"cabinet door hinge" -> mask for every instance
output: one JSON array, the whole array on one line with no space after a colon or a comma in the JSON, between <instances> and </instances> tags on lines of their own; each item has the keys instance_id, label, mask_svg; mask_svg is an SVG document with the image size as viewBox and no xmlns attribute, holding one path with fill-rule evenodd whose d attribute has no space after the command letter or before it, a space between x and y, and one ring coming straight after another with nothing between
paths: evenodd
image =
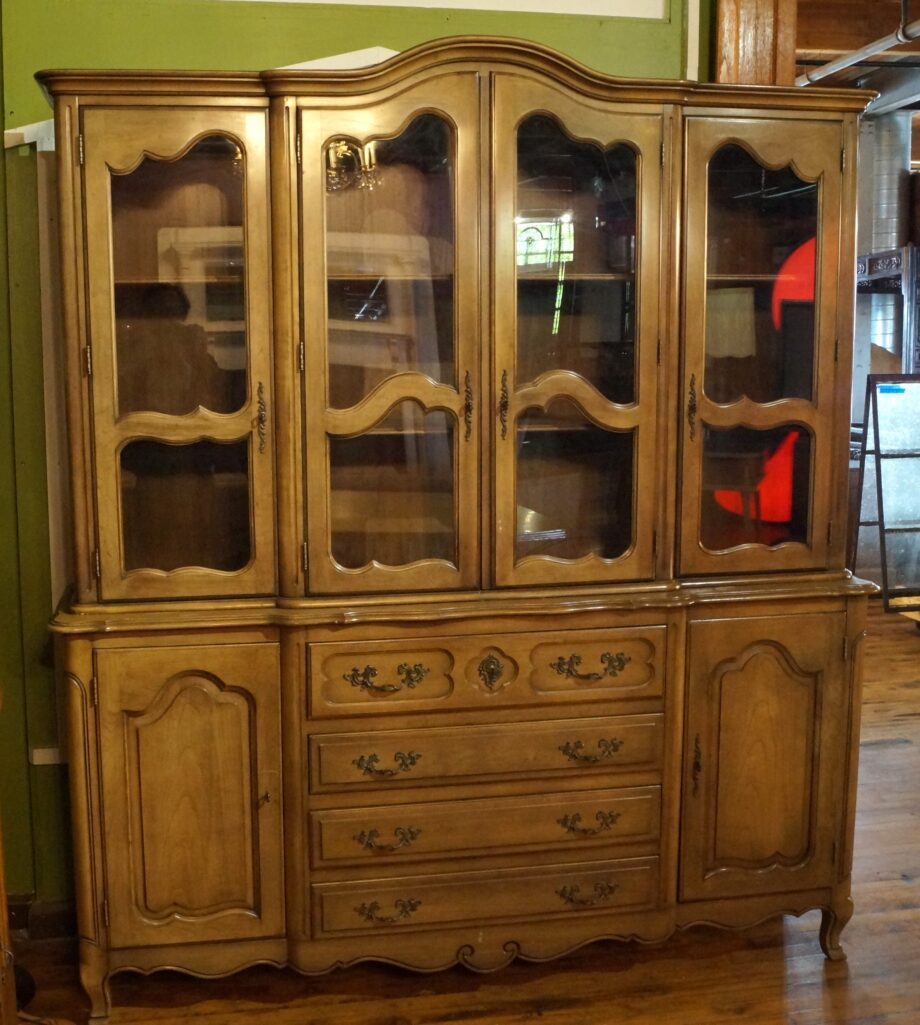
<instances>
[{"instance_id":1,"label":"cabinet door hinge","mask_svg":"<svg viewBox=\"0 0 920 1025\"><path fill-rule=\"evenodd\" d=\"M298 365L301 375L305 369L305 342L303 338L301 338L298 347Z\"/></svg>"},{"instance_id":2,"label":"cabinet door hinge","mask_svg":"<svg viewBox=\"0 0 920 1025\"><path fill-rule=\"evenodd\" d=\"M298 167L302 166L302 139L300 129L298 126L295 137L295 154L296 162Z\"/></svg>"},{"instance_id":3,"label":"cabinet door hinge","mask_svg":"<svg viewBox=\"0 0 920 1025\"><path fill-rule=\"evenodd\" d=\"M109 928L110 922L109 903L107 899L102 901L102 916L104 926Z\"/></svg>"},{"instance_id":4,"label":"cabinet door hinge","mask_svg":"<svg viewBox=\"0 0 920 1025\"><path fill-rule=\"evenodd\" d=\"M89 343L84 349L84 370L87 377L91 377L93 372L92 353L91 345Z\"/></svg>"},{"instance_id":5,"label":"cabinet door hinge","mask_svg":"<svg viewBox=\"0 0 920 1025\"><path fill-rule=\"evenodd\" d=\"M97 677L94 676L90 678L89 684L90 700L92 707L98 707L99 703L99 699L98 682Z\"/></svg>"},{"instance_id":6,"label":"cabinet door hinge","mask_svg":"<svg viewBox=\"0 0 920 1025\"><path fill-rule=\"evenodd\" d=\"M302 544L302 548L301 552L302 558L302 567L305 574L307 573L308 569L308 562L309 558L308 553L308 544L305 540Z\"/></svg>"},{"instance_id":7,"label":"cabinet door hinge","mask_svg":"<svg viewBox=\"0 0 920 1025\"><path fill-rule=\"evenodd\" d=\"M101 579L101 559L100 550L97 548L93 550L93 557L92 561L93 565L93 571L96 579Z\"/></svg>"},{"instance_id":8,"label":"cabinet door hinge","mask_svg":"<svg viewBox=\"0 0 920 1025\"><path fill-rule=\"evenodd\" d=\"M77 137L78 164L82 166L85 162L85 156L84 135L80 132Z\"/></svg>"},{"instance_id":9,"label":"cabinet door hinge","mask_svg":"<svg viewBox=\"0 0 920 1025\"><path fill-rule=\"evenodd\" d=\"M846 149L842 147L841 151L840 162L840 168L841 172L845 171L846 165Z\"/></svg>"},{"instance_id":10,"label":"cabinet door hinge","mask_svg":"<svg viewBox=\"0 0 920 1025\"><path fill-rule=\"evenodd\" d=\"M843 638L842 653L844 662L848 661L849 654L849 650L848 637L845 635Z\"/></svg>"}]
</instances>

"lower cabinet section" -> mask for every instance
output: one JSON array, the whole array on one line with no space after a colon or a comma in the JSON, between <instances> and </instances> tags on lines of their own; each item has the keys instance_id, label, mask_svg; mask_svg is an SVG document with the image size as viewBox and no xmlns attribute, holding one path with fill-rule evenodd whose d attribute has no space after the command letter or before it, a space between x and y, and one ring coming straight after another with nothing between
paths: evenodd
<instances>
[{"instance_id":1,"label":"lower cabinet section","mask_svg":"<svg viewBox=\"0 0 920 1025\"><path fill-rule=\"evenodd\" d=\"M684 608L573 614L571 632L532 613L507 616L493 635L480 619L460 624L452 641L434 614L429 625L332 628L261 622L233 629L176 625L171 631L62 637L60 658L68 705L82 977L97 1018L107 1013L107 977L120 969L176 967L204 975L224 974L260 960L320 972L370 956L426 970L461 961L481 969L499 967L515 954L547 958L605 936L660 941L676 928L704 921L738 929L774 914L822 908L821 944L830 957L842 957L839 933L848 918L859 706L858 641L865 623L862 594L744 602L717 599ZM492 689L469 667L510 652L531 697L514 698L513 683ZM442 674L428 693L418 663Z\"/></svg>"}]
</instances>

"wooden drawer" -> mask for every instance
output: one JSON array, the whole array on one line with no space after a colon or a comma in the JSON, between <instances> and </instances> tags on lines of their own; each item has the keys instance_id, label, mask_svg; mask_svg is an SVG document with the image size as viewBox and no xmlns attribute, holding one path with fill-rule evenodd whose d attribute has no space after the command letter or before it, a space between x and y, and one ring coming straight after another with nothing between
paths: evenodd
<instances>
[{"instance_id":1,"label":"wooden drawer","mask_svg":"<svg viewBox=\"0 0 920 1025\"><path fill-rule=\"evenodd\" d=\"M613 845L657 845L660 828L660 786L643 787L515 797L317 811L310 815L311 863L318 868L371 861L389 863L436 857L469 857L555 847L574 849Z\"/></svg>"},{"instance_id":2,"label":"wooden drawer","mask_svg":"<svg viewBox=\"0 0 920 1025\"><path fill-rule=\"evenodd\" d=\"M586 773L615 770L652 771L660 768L664 717L657 713L647 715L391 731L316 735L310 736L310 789L314 792L344 788L349 789L396 785L460 783L469 780L564 771Z\"/></svg>"},{"instance_id":3,"label":"wooden drawer","mask_svg":"<svg viewBox=\"0 0 920 1025\"><path fill-rule=\"evenodd\" d=\"M471 708L647 698L660 699L663 685L666 626L648 626L631 628L430 638L411 640L339 642L308 644L307 655L311 717L376 714L391 707L400 711Z\"/></svg>"},{"instance_id":4,"label":"wooden drawer","mask_svg":"<svg viewBox=\"0 0 920 1025\"><path fill-rule=\"evenodd\" d=\"M659 886L658 858L647 858L548 866L540 869L515 869L342 882L316 883L311 887L315 936L368 931L425 928L477 922L597 914L651 907L656 903Z\"/></svg>"}]
</instances>

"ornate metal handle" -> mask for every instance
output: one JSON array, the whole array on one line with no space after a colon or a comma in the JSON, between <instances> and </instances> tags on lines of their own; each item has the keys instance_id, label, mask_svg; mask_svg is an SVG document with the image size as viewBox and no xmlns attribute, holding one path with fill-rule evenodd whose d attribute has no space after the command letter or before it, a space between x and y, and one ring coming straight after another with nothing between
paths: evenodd
<instances>
[{"instance_id":1,"label":"ornate metal handle","mask_svg":"<svg viewBox=\"0 0 920 1025\"><path fill-rule=\"evenodd\" d=\"M349 682L354 686L372 693L394 693L406 688L413 689L422 681L429 672L429 668L420 663L412 665L404 662L397 667L397 673L403 678L399 684L378 684L373 682L378 673L377 668L369 665L362 670L354 666L350 673L343 674L343 679Z\"/></svg>"},{"instance_id":2,"label":"ornate metal handle","mask_svg":"<svg viewBox=\"0 0 920 1025\"><path fill-rule=\"evenodd\" d=\"M265 449L267 424L267 409L263 384L260 380L257 387L257 408L256 427L259 440L259 452L263 453Z\"/></svg>"},{"instance_id":3,"label":"ornate metal handle","mask_svg":"<svg viewBox=\"0 0 920 1025\"><path fill-rule=\"evenodd\" d=\"M509 403L509 394L507 376L507 370L502 370L501 387L499 406L499 417L501 425L501 436L503 440L507 437Z\"/></svg>"},{"instance_id":4,"label":"ornate metal handle","mask_svg":"<svg viewBox=\"0 0 920 1025\"><path fill-rule=\"evenodd\" d=\"M692 766L692 792L693 796L697 796L699 789L699 783L702 772L702 756L700 736L697 734L694 741L694 750Z\"/></svg>"},{"instance_id":5,"label":"ornate metal handle","mask_svg":"<svg viewBox=\"0 0 920 1025\"><path fill-rule=\"evenodd\" d=\"M379 914L381 905L376 901L361 904L354 909L363 920L375 924L394 924L407 919L421 906L422 900L410 897L394 900L395 915L385 916Z\"/></svg>"},{"instance_id":6,"label":"ornate metal handle","mask_svg":"<svg viewBox=\"0 0 920 1025\"><path fill-rule=\"evenodd\" d=\"M574 653L567 658L560 656L553 662L549 663L550 668L563 677L592 681L600 680L605 677L616 677L632 659L623 652L614 653L606 652L599 657L604 666L603 672L581 673L577 667L582 663L582 657Z\"/></svg>"},{"instance_id":7,"label":"ornate metal handle","mask_svg":"<svg viewBox=\"0 0 920 1025\"><path fill-rule=\"evenodd\" d=\"M397 838L396 842L389 844L378 844L379 831L374 829L356 834L353 838L363 849L378 852L390 853L410 846L418 837L422 831L419 827L409 826L399 826L394 829L394 834Z\"/></svg>"},{"instance_id":8,"label":"ornate metal handle","mask_svg":"<svg viewBox=\"0 0 920 1025\"><path fill-rule=\"evenodd\" d=\"M504 672L504 665L498 657L493 654L488 654L480 663L478 667L478 675L487 689L491 692L494 690Z\"/></svg>"},{"instance_id":9,"label":"ornate metal handle","mask_svg":"<svg viewBox=\"0 0 920 1025\"><path fill-rule=\"evenodd\" d=\"M393 756L398 768L393 769L388 768L384 769L376 768L380 760L380 755L375 753L360 756L352 762L363 774L375 778L391 778L403 772L408 772L415 766L422 756L420 753L411 751L407 753L397 751Z\"/></svg>"},{"instance_id":10,"label":"ornate metal handle","mask_svg":"<svg viewBox=\"0 0 920 1025\"><path fill-rule=\"evenodd\" d=\"M563 828L565 832L583 836L594 836L610 830L615 824L622 813L599 810L594 817L599 824L596 828L585 827L580 825L582 817L579 813L564 816L556 821Z\"/></svg>"},{"instance_id":11,"label":"ornate metal handle","mask_svg":"<svg viewBox=\"0 0 920 1025\"><path fill-rule=\"evenodd\" d=\"M470 441L472 434L473 417L474 407L474 399L470 373L468 370L465 375L464 406L465 440Z\"/></svg>"},{"instance_id":12,"label":"ornate metal handle","mask_svg":"<svg viewBox=\"0 0 920 1025\"><path fill-rule=\"evenodd\" d=\"M613 757L623 745L623 741L617 738L601 739L596 743L600 754L594 755L584 753L584 742L580 740L567 742L558 748L567 759L578 763L595 764Z\"/></svg>"},{"instance_id":13,"label":"ornate metal handle","mask_svg":"<svg viewBox=\"0 0 920 1025\"><path fill-rule=\"evenodd\" d=\"M606 903L618 888L618 883L603 881L595 883L593 890L593 896L584 898L579 896L580 887L576 885L561 888L555 892L568 906L578 908L587 908Z\"/></svg>"},{"instance_id":14,"label":"ornate metal handle","mask_svg":"<svg viewBox=\"0 0 920 1025\"><path fill-rule=\"evenodd\" d=\"M695 440L696 417L698 412L695 374L692 373L689 384L689 390L687 406L687 418L690 440Z\"/></svg>"}]
</instances>

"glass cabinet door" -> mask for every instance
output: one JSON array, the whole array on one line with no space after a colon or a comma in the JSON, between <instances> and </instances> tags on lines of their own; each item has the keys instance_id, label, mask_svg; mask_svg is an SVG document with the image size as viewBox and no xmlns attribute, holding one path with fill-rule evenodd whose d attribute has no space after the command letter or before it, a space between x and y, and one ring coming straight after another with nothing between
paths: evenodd
<instances>
[{"instance_id":1,"label":"glass cabinet door","mask_svg":"<svg viewBox=\"0 0 920 1025\"><path fill-rule=\"evenodd\" d=\"M770 120L719 121L693 117L687 129L685 346L681 566L684 573L806 568L826 563L835 457L829 441L833 435L836 320L834 313L839 267L842 140L839 125Z\"/></svg>"},{"instance_id":2,"label":"glass cabinet door","mask_svg":"<svg viewBox=\"0 0 920 1025\"><path fill-rule=\"evenodd\" d=\"M446 75L380 103L362 103L361 109L308 111L301 118L304 262L306 532L310 591L418 590L476 585L479 569L478 403L479 399L479 224L478 87L474 75Z\"/></svg>"},{"instance_id":3,"label":"glass cabinet door","mask_svg":"<svg viewBox=\"0 0 920 1025\"><path fill-rule=\"evenodd\" d=\"M494 425L496 529L495 570L499 585L628 580L652 577L656 507L654 497L656 426L662 122L657 115L622 113L549 87L516 78L496 82L495 167L495 420Z\"/></svg>"},{"instance_id":4,"label":"glass cabinet door","mask_svg":"<svg viewBox=\"0 0 920 1025\"><path fill-rule=\"evenodd\" d=\"M274 589L273 462L269 424L271 395L265 111L121 109L91 109L83 113L85 228L89 289L89 333L86 362L92 392L100 584L103 599L269 593Z\"/></svg>"}]
</instances>

